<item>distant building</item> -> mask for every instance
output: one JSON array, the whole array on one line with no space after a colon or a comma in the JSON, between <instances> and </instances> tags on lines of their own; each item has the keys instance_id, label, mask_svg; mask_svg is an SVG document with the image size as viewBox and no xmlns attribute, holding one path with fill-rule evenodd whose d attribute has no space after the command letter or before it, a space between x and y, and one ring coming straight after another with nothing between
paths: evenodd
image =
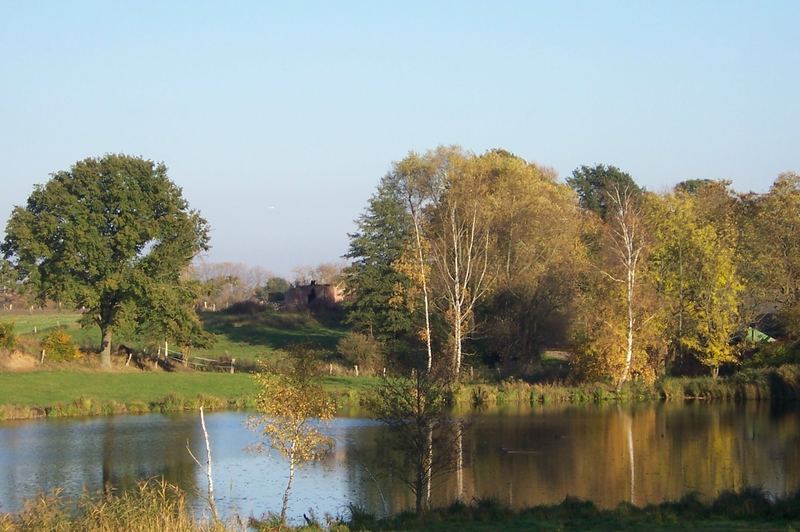
<instances>
[{"instance_id":1,"label":"distant building","mask_svg":"<svg viewBox=\"0 0 800 532\"><path fill-rule=\"evenodd\" d=\"M321 284L312 281L311 284L290 288L285 295L284 305L288 308L293 309L297 309L310 308L316 306L334 307L339 305L344 300L344 290L341 285Z\"/></svg>"}]
</instances>

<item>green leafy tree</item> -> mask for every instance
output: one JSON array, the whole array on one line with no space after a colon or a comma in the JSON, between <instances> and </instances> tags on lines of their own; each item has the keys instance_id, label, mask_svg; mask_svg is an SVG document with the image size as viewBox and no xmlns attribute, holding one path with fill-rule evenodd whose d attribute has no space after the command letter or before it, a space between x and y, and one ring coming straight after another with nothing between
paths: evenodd
<instances>
[{"instance_id":1,"label":"green leafy tree","mask_svg":"<svg viewBox=\"0 0 800 532\"><path fill-rule=\"evenodd\" d=\"M614 166L599 164L593 167L584 165L574 170L571 177L567 178L567 182L575 191L578 195L580 206L585 209L595 212L601 219L606 220L613 211L613 207L610 203L616 191L627 191L627 195L634 198L640 194L641 190L630 175Z\"/></svg>"},{"instance_id":2,"label":"green leafy tree","mask_svg":"<svg viewBox=\"0 0 800 532\"><path fill-rule=\"evenodd\" d=\"M411 282L406 274L396 267L411 239L411 222L397 177L393 172L383 178L376 192L370 199L366 210L357 221L357 231L350 235L350 245L346 257L353 261L345 271L347 321L357 330L385 342L399 337L409 332L412 327L411 318L405 307L397 302L397 294L408 290Z\"/></svg>"},{"instance_id":3,"label":"green leafy tree","mask_svg":"<svg viewBox=\"0 0 800 532\"><path fill-rule=\"evenodd\" d=\"M145 288L149 305L138 309L138 315L135 327L136 332L157 345L167 338L180 347L184 355L188 356L192 348L207 348L212 346L215 340L215 336L204 330L201 322L194 309L194 305L203 292L203 282L183 278L178 286L166 286L162 284L154 284Z\"/></svg>"},{"instance_id":4,"label":"green leafy tree","mask_svg":"<svg viewBox=\"0 0 800 532\"><path fill-rule=\"evenodd\" d=\"M0 301L4 302L16 293L18 288L16 274L14 271L13 266L10 262L0 257Z\"/></svg>"},{"instance_id":5,"label":"green leafy tree","mask_svg":"<svg viewBox=\"0 0 800 532\"><path fill-rule=\"evenodd\" d=\"M125 155L107 155L78 161L69 170L56 172L45 185L36 186L25 207L16 206L7 224L6 237L1 249L14 265L21 280L30 285L38 299L63 301L85 309L83 324L97 324L101 331L101 359L103 367L111 367L111 335L119 327L133 323L182 287L181 275L197 252L207 249L208 229L206 222L197 212L190 209L179 188L169 180L165 164Z\"/></svg>"},{"instance_id":6,"label":"green leafy tree","mask_svg":"<svg viewBox=\"0 0 800 532\"><path fill-rule=\"evenodd\" d=\"M274 371L262 372L254 375L259 388L256 398L256 407L260 415L250 420L251 427L258 428L263 436L269 440L269 445L287 459L289 470L288 479L283 498L280 519L285 524L289 497L296 468L305 463L319 459L331 449L334 441L320 430L317 421L330 421L335 413L335 403L325 392L317 375L315 352L306 348L299 348L293 353L289 370L282 372Z\"/></svg>"},{"instance_id":7,"label":"green leafy tree","mask_svg":"<svg viewBox=\"0 0 800 532\"><path fill-rule=\"evenodd\" d=\"M679 183L675 186L675 190L679 192L684 192L691 195L695 195L701 191L705 187L714 183L714 180L708 179L688 179L690 180L685 180Z\"/></svg>"},{"instance_id":8,"label":"green leafy tree","mask_svg":"<svg viewBox=\"0 0 800 532\"><path fill-rule=\"evenodd\" d=\"M272 297L278 297L279 300L287 290L288 291L291 286L287 279L280 277L270 277L264 284L257 288L256 293L256 297L257 297L264 301L270 301Z\"/></svg>"}]
</instances>

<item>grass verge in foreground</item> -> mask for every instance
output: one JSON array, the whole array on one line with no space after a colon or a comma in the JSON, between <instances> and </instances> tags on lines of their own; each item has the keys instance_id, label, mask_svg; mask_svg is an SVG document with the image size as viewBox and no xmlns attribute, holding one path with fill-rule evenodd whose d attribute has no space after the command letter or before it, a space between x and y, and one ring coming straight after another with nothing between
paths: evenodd
<instances>
[{"instance_id":1,"label":"grass verge in foreground","mask_svg":"<svg viewBox=\"0 0 800 532\"><path fill-rule=\"evenodd\" d=\"M476 500L471 504L455 503L446 508L435 509L420 516L405 512L385 519L378 519L356 508L351 509L352 516L347 525L350 530L482 530L671 530L687 528L701 528L715 530L785 529L800 526L800 493L777 501L759 489L747 488L740 492L725 492L709 504L702 503L696 494L687 495L678 501L638 507L622 502L616 509L600 510L592 502L569 498L557 505L537 506L517 511L493 500Z\"/></svg>"},{"instance_id":2,"label":"grass verge in foreground","mask_svg":"<svg viewBox=\"0 0 800 532\"><path fill-rule=\"evenodd\" d=\"M472 504L456 503L446 508L432 510L418 517L408 512L380 520L352 505L349 519L328 516L323 523L312 521L299 528L281 526L274 520L250 520L250 527L259 530L328 530L339 532L370 530L438 530L442 531L481 530L678 530L686 528L702 528L708 530L760 530L793 529L800 526L800 494L775 500L759 489L748 488L740 492L725 492L710 504L703 504L696 495L689 495L676 502L669 502L642 508L623 503L613 510L600 510L591 502L568 498L558 505L538 506L516 511L492 500L475 500ZM152 480L140 483L136 489L125 492L91 496L85 495L76 501L67 500L56 492L29 500L18 514L0 514L0 530L7 532L34 530L87 531L129 530L134 531L168 530L182 532L242 530L241 520L234 518L226 522L216 522L193 515L187 505L185 494L178 488L162 481Z\"/></svg>"}]
</instances>

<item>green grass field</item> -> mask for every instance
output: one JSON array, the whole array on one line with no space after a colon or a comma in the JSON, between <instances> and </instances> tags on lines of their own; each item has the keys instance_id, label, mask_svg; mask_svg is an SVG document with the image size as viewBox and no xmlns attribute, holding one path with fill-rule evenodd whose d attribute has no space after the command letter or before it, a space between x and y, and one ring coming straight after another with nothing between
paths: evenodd
<instances>
[{"instance_id":1,"label":"green grass field","mask_svg":"<svg viewBox=\"0 0 800 532\"><path fill-rule=\"evenodd\" d=\"M193 351L195 355L208 358L219 358L225 356L244 361L272 358L278 350L301 343L310 343L332 352L338 341L347 333L343 327L329 326L322 323L309 314L268 311L253 315L230 315L222 313L205 313L201 314L205 329L216 336L217 340L213 347L206 349L197 349Z\"/></svg>"},{"instance_id":2,"label":"green grass field","mask_svg":"<svg viewBox=\"0 0 800 532\"><path fill-rule=\"evenodd\" d=\"M170 394L190 398L201 394L232 400L252 396L257 389L252 375L197 372L139 372L109 373L85 371L38 371L21 373L0 373L0 404L13 404L23 406L44 406L71 401L79 397L88 397L102 401L114 400L123 402L140 401L148 402L158 400ZM352 391L364 391L377 382L377 378L363 377L358 378L330 376L323 379L324 388L334 395L342 395Z\"/></svg>"},{"instance_id":3,"label":"green grass field","mask_svg":"<svg viewBox=\"0 0 800 532\"><path fill-rule=\"evenodd\" d=\"M36 337L40 339L54 329L61 327L66 328L79 346L87 348L98 348L100 340L100 332L98 327L81 328L79 321L81 317L80 313L70 312L33 311L35 312L0 312L0 322L10 322L14 324L14 333L24 337Z\"/></svg>"},{"instance_id":4,"label":"green grass field","mask_svg":"<svg viewBox=\"0 0 800 532\"><path fill-rule=\"evenodd\" d=\"M281 349L300 343L310 343L332 352L337 343L346 333L346 328L336 324L330 325L324 324L308 313L267 311L252 315L230 315L223 313L200 313L206 331L215 335L216 342L210 348L193 350L192 355L207 358L231 357L243 362L259 359L266 360L272 359ZM56 327L64 327L83 350L97 350L100 340L100 330L95 326L81 328L79 322L81 315L77 313L57 312L17 312L0 312L0 322L14 322L14 333L23 337L36 337L40 339ZM138 349L143 347L143 339L136 337L127 337L123 334L116 334L113 342Z\"/></svg>"},{"instance_id":5,"label":"green grass field","mask_svg":"<svg viewBox=\"0 0 800 532\"><path fill-rule=\"evenodd\" d=\"M55 415L77 415L97 413L113 412L120 405L128 405L127 411L141 411L143 403L151 411L163 408L179 410L198 406L198 396L213 398L216 405L251 405L256 386L250 374L184 371L168 372L156 371L142 372L118 366L117 371L108 373L92 370L96 361L89 356L85 361L68 364L48 364L34 371L0 373L0 411L5 404L6 412L0 412L0 418L37 416L33 409L48 409L60 405ZM192 351L192 356L211 358L229 357L237 359L237 365L254 361L275 359L286 347L301 343L310 343L332 352L345 331L334 319L331 324L324 324L309 314L267 311L253 315L230 315L223 313L202 313L201 318L207 330L215 335L216 341L212 348ZM59 327L65 328L81 348L87 352L96 351L101 337L97 326L80 328L80 314L61 312L24 312L0 313L0 322L13 322L19 348L37 354L37 339L41 340L48 332ZM325 377L324 387L342 404L357 402L358 395L375 381L369 378ZM129 338L117 333L114 338L115 343L141 349L144 343L141 338Z\"/></svg>"},{"instance_id":6,"label":"green grass field","mask_svg":"<svg viewBox=\"0 0 800 532\"><path fill-rule=\"evenodd\" d=\"M48 406L58 403L68 403L80 397L87 397L102 401L114 400L127 403L135 401L152 402L171 394L187 398L195 397L200 394L227 399L238 399L252 395L256 388L252 376L247 374L203 373L199 372L173 373L158 372L114 373L68 371L60 372L39 371L22 373L0 373L0 404L11 404L23 406Z\"/></svg>"}]
</instances>

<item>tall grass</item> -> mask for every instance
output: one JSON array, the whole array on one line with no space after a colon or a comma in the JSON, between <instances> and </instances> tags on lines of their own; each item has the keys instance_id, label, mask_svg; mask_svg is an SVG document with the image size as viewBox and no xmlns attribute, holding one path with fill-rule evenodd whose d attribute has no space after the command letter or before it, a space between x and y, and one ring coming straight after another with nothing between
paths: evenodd
<instances>
[{"instance_id":1,"label":"tall grass","mask_svg":"<svg viewBox=\"0 0 800 532\"><path fill-rule=\"evenodd\" d=\"M474 384L462 386L455 395L454 402L460 406L469 405L475 408L515 404L533 406L541 404L575 404L598 403L614 401L638 401L655 400L659 398L658 389L636 382L628 383L619 390L610 385L602 383L594 383L571 386L559 384L546 384L536 383L532 384L519 380L512 379L495 384Z\"/></svg>"},{"instance_id":2,"label":"tall grass","mask_svg":"<svg viewBox=\"0 0 800 532\"><path fill-rule=\"evenodd\" d=\"M524 509L514 509L493 499L475 499L469 504L458 502L417 515L407 511L381 520L356 505L350 505L350 518L326 518L322 524L313 514L301 528L287 527L270 518L249 520L249 527L258 530L329 530L339 532L362 530L497 530L525 530L546 529L573 530L662 529L701 528L718 530L737 529L796 529L800 523L800 493L777 500L759 488L747 488L738 492L723 492L711 503L703 503L696 494L689 494L677 501L639 507L623 502L616 509L602 510L591 502L569 497L559 504L536 506ZM0 532L42 531L75 532L113 532L120 531L145 532L223 532L246 529L239 519L222 522L196 517L188 507L185 495L180 489L161 480L142 481L133 491L87 495L74 500L67 499L58 491L29 500L18 514L0 514Z\"/></svg>"},{"instance_id":3,"label":"tall grass","mask_svg":"<svg viewBox=\"0 0 800 532\"><path fill-rule=\"evenodd\" d=\"M163 481L150 480L140 483L135 490L118 493L91 496L86 494L75 501L67 499L58 491L27 501L22 511L15 515L0 515L0 530L5 532L42 531L77 532L115 532L119 531L144 532L220 532L236 529L229 525L195 518L188 509L184 493L178 488Z\"/></svg>"},{"instance_id":4,"label":"tall grass","mask_svg":"<svg viewBox=\"0 0 800 532\"><path fill-rule=\"evenodd\" d=\"M719 400L764 400L768 399L787 400L793 400L800 399L800 365L787 365L757 369L745 369L729 377L714 379L710 377L676 378L668 378L663 380L658 387L661 397L668 401L690 399Z\"/></svg>"}]
</instances>

